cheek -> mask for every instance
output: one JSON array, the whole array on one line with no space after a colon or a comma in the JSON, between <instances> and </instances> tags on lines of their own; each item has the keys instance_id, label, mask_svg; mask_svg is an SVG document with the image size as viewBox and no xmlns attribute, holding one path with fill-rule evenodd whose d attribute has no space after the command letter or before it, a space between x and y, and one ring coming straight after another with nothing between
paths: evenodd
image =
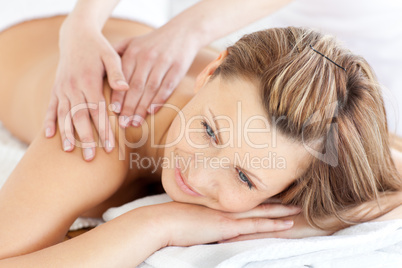
<instances>
[{"instance_id":1,"label":"cheek","mask_svg":"<svg viewBox=\"0 0 402 268\"><path fill-rule=\"evenodd\" d=\"M265 200L260 200L252 190L246 190L251 192L249 193L244 191L232 190L234 191L226 190L222 190L219 196L219 203L221 207L221 210L229 212L243 212L248 211L262 203Z\"/></svg>"}]
</instances>

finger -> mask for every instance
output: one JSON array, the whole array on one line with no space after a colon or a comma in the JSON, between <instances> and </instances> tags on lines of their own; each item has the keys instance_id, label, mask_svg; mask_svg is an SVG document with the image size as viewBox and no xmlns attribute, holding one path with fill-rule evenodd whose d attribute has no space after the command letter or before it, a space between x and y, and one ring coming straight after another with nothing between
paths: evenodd
<instances>
[{"instance_id":1,"label":"finger","mask_svg":"<svg viewBox=\"0 0 402 268\"><path fill-rule=\"evenodd\" d=\"M121 58L121 62L123 74L129 83L129 87L130 86L130 82L132 79L133 73L135 69L136 65L136 59L137 53L136 49L132 48L133 47L128 47L124 52L124 53Z\"/></svg>"},{"instance_id":2,"label":"finger","mask_svg":"<svg viewBox=\"0 0 402 268\"><path fill-rule=\"evenodd\" d=\"M145 87L145 83L147 79L150 68L145 63L136 67L143 66L140 68L136 68L136 69L130 82L130 89L127 93L122 107L121 115L126 117L133 116L133 120L138 124L142 124L144 117L140 117L139 115L134 115L136 108L144 93Z\"/></svg>"},{"instance_id":3,"label":"finger","mask_svg":"<svg viewBox=\"0 0 402 268\"><path fill-rule=\"evenodd\" d=\"M114 146L114 137L110 123L107 114L106 102L103 96L99 96L95 96L87 97L89 112L102 144L104 147L105 151L109 153L113 150ZM99 99L95 100L96 97Z\"/></svg>"},{"instance_id":4,"label":"finger","mask_svg":"<svg viewBox=\"0 0 402 268\"><path fill-rule=\"evenodd\" d=\"M127 48L129 44L130 40L129 38L116 43L112 46L121 57Z\"/></svg>"},{"instance_id":5,"label":"finger","mask_svg":"<svg viewBox=\"0 0 402 268\"><path fill-rule=\"evenodd\" d=\"M153 114L157 112L163 105L171 95L172 93L179 83L184 76L186 71L185 69L179 71L174 67L173 67L169 69L169 70L166 74L157 93L148 105L147 110L148 113Z\"/></svg>"},{"instance_id":6,"label":"finger","mask_svg":"<svg viewBox=\"0 0 402 268\"><path fill-rule=\"evenodd\" d=\"M250 234L242 235L229 239L220 241L217 243L226 243L237 242L241 241L257 239L272 238L289 238L289 231L287 230L284 231L274 232L259 233L255 234Z\"/></svg>"},{"instance_id":7,"label":"finger","mask_svg":"<svg viewBox=\"0 0 402 268\"><path fill-rule=\"evenodd\" d=\"M118 115L121 111L121 107L123 102L126 95L126 91L117 91L113 90L112 92L111 101L112 105L113 103L113 112L117 113Z\"/></svg>"},{"instance_id":8,"label":"finger","mask_svg":"<svg viewBox=\"0 0 402 268\"><path fill-rule=\"evenodd\" d=\"M269 203L271 204L262 204L251 210L245 212L237 213L232 214L233 217L237 219L252 218L258 217L273 218L279 218L293 215L298 214L301 212L301 208L294 206L288 206L280 204L273 204Z\"/></svg>"},{"instance_id":9,"label":"finger","mask_svg":"<svg viewBox=\"0 0 402 268\"><path fill-rule=\"evenodd\" d=\"M75 143L74 134L74 128L72 122L70 111L70 104L66 97L64 96L59 100L58 111L58 124L60 132L62 145L64 151L69 152L73 150L74 148Z\"/></svg>"},{"instance_id":10,"label":"finger","mask_svg":"<svg viewBox=\"0 0 402 268\"><path fill-rule=\"evenodd\" d=\"M169 68L167 64L159 64L153 68L150 74L146 83L145 89L142 97L134 112L134 114L141 117L141 118L145 118L147 114L147 110L150 105L152 100L158 92L163 78L165 74ZM135 121L134 117L133 126L136 127L140 126L142 122Z\"/></svg>"},{"instance_id":11,"label":"finger","mask_svg":"<svg viewBox=\"0 0 402 268\"><path fill-rule=\"evenodd\" d=\"M124 77L127 77L129 82L130 81L135 67L135 62L131 50L128 50L123 56L121 61L122 69ZM118 114L121 113L121 112L126 95L127 91L114 91L113 89L112 95L111 102L114 106L114 112ZM130 89L130 84L129 86L129 91Z\"/></svg>"},{"instance_id":12,"label":"finger","mask_svg":"<svg viewBox=\"0 0 402 268\"><path fill-rule=\"evenodd\" d=\"M46 138L50 138L54 136L56 131L57 110L58 102L56 95L52 94L48 108L46 114L44 122L45 134Z\"/></svg>"},{"instance_id":13,"label":"finger","mask_svg":"<svg viewBox=\"0 0 402 268\"><path fill-rule=\"evenodd\" d=\"M106 55L102 57L102 58L107 75L108 81L112 89L117 90L128 90L129 86L125 78L123 73L121 60L119 56L114 53L110 53Z\"/></svg>"},{"instance_id":14,"label":"finger","mask_svg":"<svg viewBox=\"0 0 402 268\"><path fill-rule=\"evenodd\" d=\"M142 92L137 92L133 90L131 90L126 93L122 110L120 114L119 121L119 125L124 128L128 127L133 121L135 117L136 122L142 124L144 118L140 118L139 116L135 115L134 116L134 111L137 104L141 98Z\"/></svg>"},{"instance_id":15,"label":"finger","mask_svg":"<svg viewBox=\"0 0 402 268\"><path fill-rule=\"evenodd\" d=\"M253 218L251 219L241 219L237 221L238 223L238 235L244 235L260 233L264 233L281 231L289 229L293 226L294 222L291 220L282 220L274 219L276 220L261 218Z\"/></svg>"},{"instance_id":16,"label":"finger","mask_svg":"<svg viewBox=\"0 0 402 268\"><path fill-rule=\"evenodd\" d=\"M81 147L83 152L83 157L86 161L90 161L94 158L95 154L94 149L95 145L93 135L91 121L89 116L88 105L84 99L82 95L78 96L74 95L72 98L71 116L75 128L81 143Z\"/></svg>"}]
</instances>

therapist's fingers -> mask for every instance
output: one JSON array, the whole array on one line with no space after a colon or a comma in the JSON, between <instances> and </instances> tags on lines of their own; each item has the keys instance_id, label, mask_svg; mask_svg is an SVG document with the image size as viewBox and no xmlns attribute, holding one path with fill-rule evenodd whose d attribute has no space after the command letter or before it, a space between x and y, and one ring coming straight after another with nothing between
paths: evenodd
<instances>
[{"instance_id":1,"label":"therapist's fingers","mask_svg":"<svg viewBox=\"0 0 402 268\"><path fill-rule=\"evenodd\" d=\"M149 64L139 62L138 65L142 68L136 68L132 76L129 84L130 88L126 94L120 115L126 118L132 116L134 125L135 124L141 125L145 117L134 113L138 104L143 96L145 89L145 84L147 80L150 69L151 69ZM123 127L127 127L129 125L119 124Z\"/></svg>"},{"instance_id":2,"label":"therapist's fingers","mask_svg":"<svg viewBox=\"0 0 402 268\"><path fill-rule=\"evenodd\" d=\"M46 138L50 138L54 136L56 132L57 111L58 101L57 97L53 94L52 93L50 100L47 111L45 117L44 123L45 135Z\"/></svg>"},{"instance_id":3,"label":"therapist's fingers","mask_svg":"<svg viewBox=\"0 0 402 268\"><path fill-rule=\"evenodd\" d=\"M100 141L106 152L111 152L115 145L115 141L112 129L109 121L105 99L103 95L98 93L98 91L87 91L86 99L88 107L88 110L91 116L93 124L98 133ZM101 87L103 86L100 82L93 86Z\"/></svg>"},{"instance_id":4,"label":"therapist's fingers","mask_svg":"<svg viewBox=\"0 0 402 268\"><path fill-rule=\"evenodd\" d=\"M83 157L86 161L90 161L94 158L95 154L95 145L91 122L89 112L89 108L95 108L93 107L88 107L87 101L82 94L77 94L70 96L71 101L72 99L71 115L75 130L78 135L80 142L80 146L82 149Z\"/></svg>"},{"instance_id":5,"label":"therapist's fingers","mask_svg":"<svg viewBox=\"0 0 402 268\"><path fill-rule=\"evenodd\" d=\"M70 104L68 100L64 95L59 101L58 104L58 110L57 114L58 120L58 124L60 132L61 137L61 141L63 148L64 151L69 152L73 150L74 148L75 143L74 134L74 129L70 112Z\"/></svg>"},{"instance_id":6,"label":"therapist's fingers","mask_svg":"<svg viewBox=\"0 0 402 268\"><path fill-rule=\"evenodd\" d=\"M114 50L121 56L123 55L129 44L131 40L130 38L126 39L125 39L113 45Z\"/></svg>"},{"instance_id":7,"label":"therapist's fingers","mask_svg":"<svg viewBox=\"0 0 402 268\"><path fill-rule=\"evenodd\" d=\"M117 90L128 90L129 86L127 82L123 73L121 59L116 53L107 53L109 54L103 56L102 58L107 75L108 82L112 89Z\"/></svg>"},{"instance_id":8,"label":"therapist's fingers","mask_svg":"<svg viewBox=\"0 0 402 268\"><path fill-rule=\"evenodd\" d=\"M158 91L153 98L147 105L148 106L147 111L148 113L153 114L157 112L163 105L171 95L183 77L184 77L188 67L176 67L174 64L167 72L163 79Z\"/></svg>"},{"instance_id":9,"label":"therapist's fingers","mask_svg":"<svg viewBox=\"0 0 402 268\"><path fill-rule=\"evenodd\" d=\"M150 73L142 96L138 104L135 109L134 114L144 119L147 115L147 111L150 105L152 100L158 92L160 90L160 86L165 75L169 68L168 62L163 62L153 67ZM140 122L133 121L132 126L136 127L140 126Z\"/></svg>"},{"instance_id":10,"label":"therapist's fingers","mask_svg":"<svg viewBox=\"0 0 402 268\"><path fill-rule=\"evenodd\" d=\"M138 52L135 48L130 47L126 47L121 58L121 62L123 74L129 84L129 88L131 88L131 85L130 85L134 71L136 67L137 63L136 57Z\"/></svg>"},{"instance_id":11,"label":"therapist's fingers","mask_svg":"<svg viewBox=\"0 0 402 268\"><path fill-rule=\"evenodd\" d=\"M121 91L113 90L111 96L111 103L113 106L113 112L117 113L118 114L121 112L122 102L123 104L127 91Z\"/></svg>"},{"instance_id":12,"label":"therapist's fingers","mask_svg":"<svg viewBox=\"0 0 402 268\"><path fill-rule=\"evenodd\" d=\"M116 50L118 54L122 56L119 60L120 64L121 71L125 81L130 81L135 68L135 61L133 57L133 50L130 50L125 53L127 49L130 39L127 39L113 46L115 50ZM126 91L130 89L130 85L128 83L127 89L121 90L112 90L111 102L114 107L114 112L118 114L121 112L125 97ZM116 69L117 71L117 66Z\"/></svg>"},{"instance_id":13,"label":"therapist's fingers","mask_svg":"<svg viewBox=\"0 0 402 268\"><path fill-rule=\"evenodd\" d=\"M143 93L143 90L131 90L131 89L126 93L121 113L120 114L119 121L119 125L124 128L128 127L128 126L133 123L131 122L134 121L140 124L144 121L144 118L139 116L140 115L134 115L135 108L141 97Z\"/></svg>"}]
</instances>

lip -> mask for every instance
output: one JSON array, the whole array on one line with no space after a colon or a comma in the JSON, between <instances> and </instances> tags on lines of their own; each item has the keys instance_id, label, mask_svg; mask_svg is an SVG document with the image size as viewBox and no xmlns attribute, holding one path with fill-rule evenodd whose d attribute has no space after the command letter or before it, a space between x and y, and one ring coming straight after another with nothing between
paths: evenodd
<instances>
[{"instance_id":1,"label":"lip","mask_svg":"<svg viewBox=\"0 0 402 268\"><path fill-rule=\"evenodd\" d=\"M198 196L196 197L202 196L202 195L195 191L188 185L186 183L181 173L180 167L177 159L176 158L175 176L176 183L183 192L192 196Z\"/></svg>"}]
</instances>

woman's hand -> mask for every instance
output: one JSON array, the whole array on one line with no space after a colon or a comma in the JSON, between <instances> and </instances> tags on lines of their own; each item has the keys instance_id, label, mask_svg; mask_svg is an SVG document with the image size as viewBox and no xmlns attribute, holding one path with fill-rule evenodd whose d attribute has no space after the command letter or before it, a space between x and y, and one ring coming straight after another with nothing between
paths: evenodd
<instances>
[{"instance_id":1,"label":"woman's hand","mask_svg":"<svg viewBox=\"0 0 402 268\"><path fill-rule=\"evenodd\" d=\"M277 220L293 220L294 223L293 228L285 230L281 230L273 232L263 232L255 234L248 234L239 236L232 239L230 239L220 242L231 242L249 240L253 239L272 238L276 238L297 239L306 237L319 236L325 236L333 234L336 231L318 229L310 225L306 220L302 213L301 214L289 217Z\"/></svg>"},{"instance_id":2,"label":"woman's hand","mask_svg":"<svg viewBox=\"0 0 402 268\"><path fill-rule=\"evenodd\" d=\"M200 42L196 41L195 33L189 32L186 26L180 25L175 26L174 22L145 35L128 39L116 45L115 48L122 57L122 66L124 75L129 82L130 88L128 91L113 91L111 102L118 108L116 112L120 112L121 106L120 121L120 127L126 127L130 125L136 126L140 126L148 113L156 113L166 101L187 72L197 53L201 46Z\"/></svg>"},{"instance_id":3,"label":"woman's hand","mask_svg":"<svg viewBox=\"0 0 402 268\"><path fill-rule=\"evenodd\" d=\"M283 220L277 218L298 214L301 210L296 207L285 206L278 204L263 204L247 212L239 213L231 213L219 211L198 205L171 202L169 203L147 207L151 217L150 224L154 224L154 230L158 230L164 244L161 246L187 246L221 241L248 235L252 236L259 233L268 233L282 231L292 228L293 220Z\"/></svg>"},{"instance_id":4,"label":"woman's hand","mask_svg":"<svg viewBox=\"0 0 402 268\"><path fill-rule=\"evenodd\" d=\"M60 31L60 57L53 89L45 120L46 137L53 137L56 131L56 119L58 119L58 126L61 134L64 151L72 151L75 145L74 130L76 131L82 144L84 160L92 160L95 152L95 145L90 116L99 134L100 140L108 153L114 148L114 137L107 116L101 114L106 112L99 110L99 105L105 102L103 91L103 78L106 71L110 86L115 90L127 90L128 86L122 73L120 57L117 53L96 27L88 24L77 25L78 21L67 18Z\"/></svg>"}]
</instances>

